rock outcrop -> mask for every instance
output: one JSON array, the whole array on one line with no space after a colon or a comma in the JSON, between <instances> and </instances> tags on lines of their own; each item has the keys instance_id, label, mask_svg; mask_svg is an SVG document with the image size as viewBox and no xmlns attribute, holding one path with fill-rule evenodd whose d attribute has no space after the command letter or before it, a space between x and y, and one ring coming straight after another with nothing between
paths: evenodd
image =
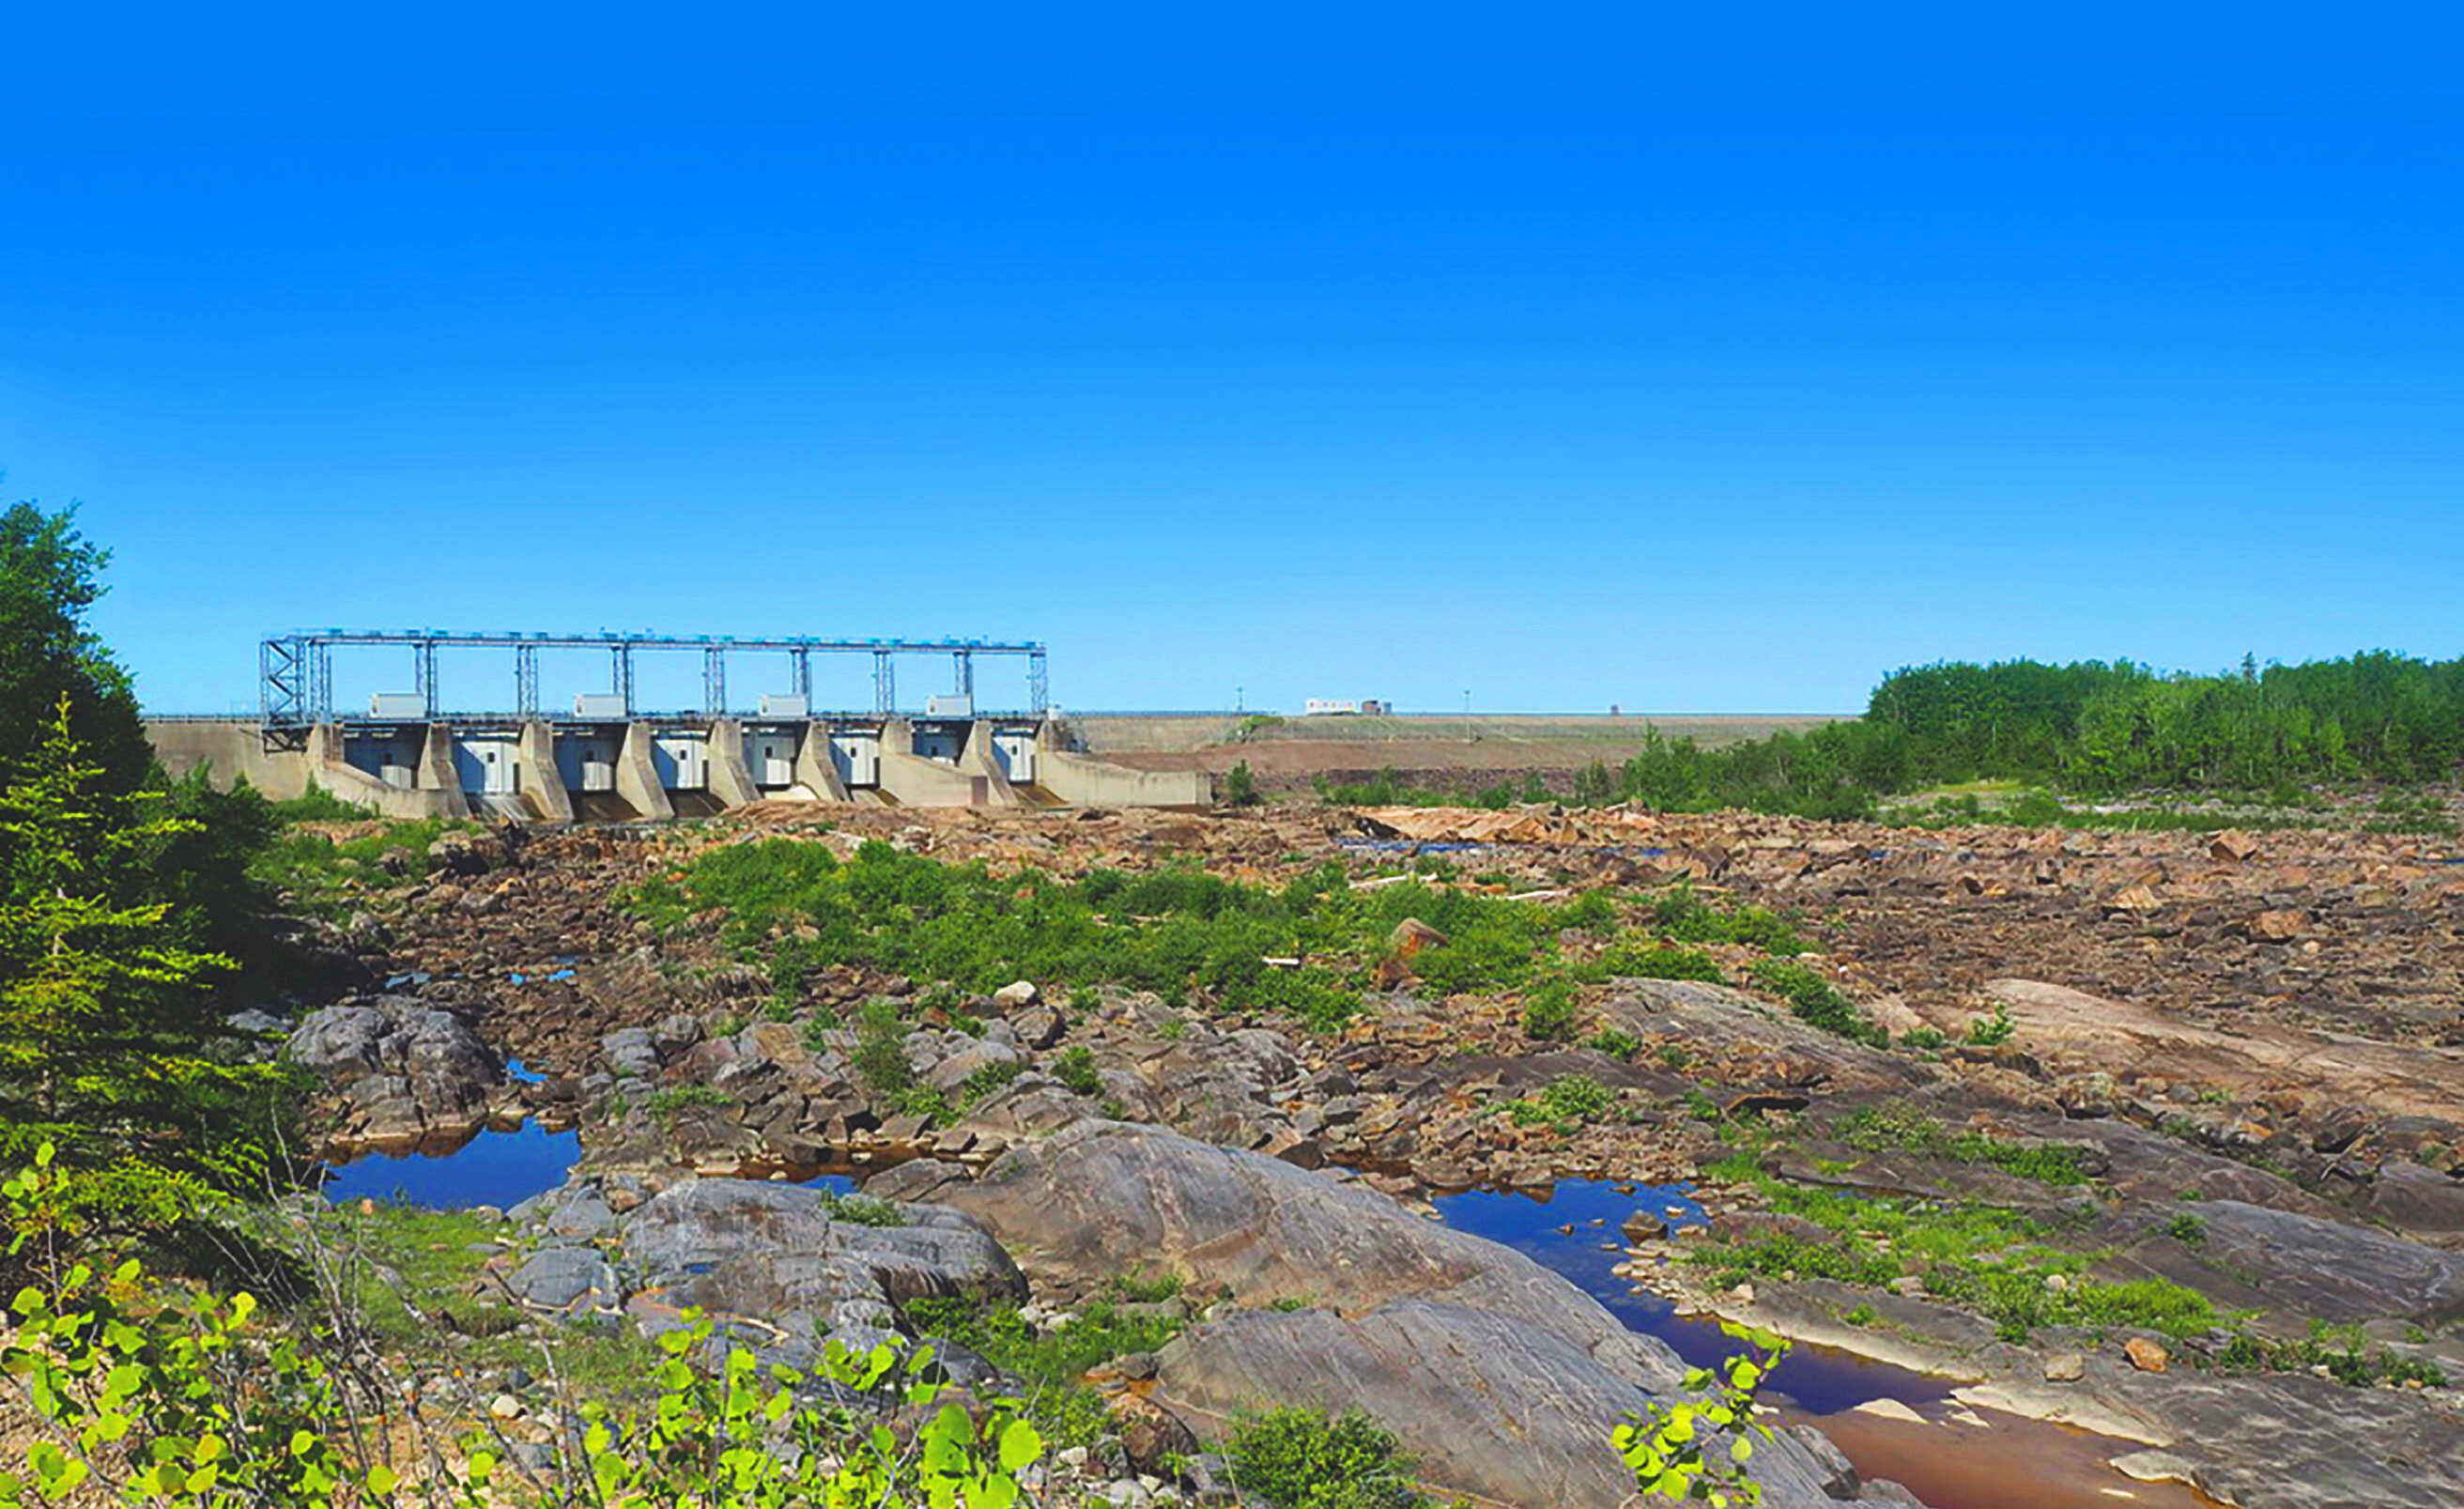
<instances>
[{"instance_id":1,"label":"rock outcrop","mask_svg":"<svg viewBox=\"0 0 2464 1509\"><path fill-rule=\"evenodd\" d=\"M549 1239L508 1275L507 1289L533 1310L566 1318L624 1313L647 1335L673 1328L688 1309L706 1314L729 1336L772 1361L808 1369L833 1338L859 1351L895 1338L896 1305L907 1299L965 1293L1016 1298L1026 1293L1020 1272L979 1222L955 1211L920 1205L867 1206L868 1221L847 1219L839 1201L825 1191L796 1185L723 1178L679 1182L618 1217L586 1185L572 1188L524 1213Z\"/></svg>"},{"instance_id":2,"label":"rock outcrop","mask_svg":"<svg viewBox=\"0 0 2464 1509\"><path fill-rule=\"evenodd\" d=\"M292 1060L319 1079L339 1103L340 1128L333 1140L339 1148L451 1148L485 1126L505 1079L501 1062L459 1017L409 995L389 995L326 1007L308 1015L288 1041Z\"/></svg>"},{"instance_id":3,"label":"rock outcrop","mask_svg":"<svg viewBox=\"0 0 2464 1509\"><path fill-rule=\"evenodd\" d=\"M1630 1331L1594 1300L1518 1252L1417 1218L1383 1195L1258 1154L1214 1147L1153 1126L1089 1121L1009 1152L974 1179L944 1166L910 1164L878 1178L874 1190L946 1204L980 1218L1031 1273L1083 1282L1125 1273L1174 1273L1205 1284L1227 1283L1245 1304L1302 1304L1299 1310L1256 1309L1185 1333L1160 1355L1161 1395L1193 1417L1215 1421L1289 1402L1372 1411L1396 1429L1437 1488L1504 1504L1616 1508L1634 1489L1607 1441L1622 1415L1676 1389L1685 1369L1664 1345ZM1756 1457L1771 1506L1806 1506L1830 1501L1837 1476L1796 1443L1784 1441Z\"/></svg>"}]
</instances>

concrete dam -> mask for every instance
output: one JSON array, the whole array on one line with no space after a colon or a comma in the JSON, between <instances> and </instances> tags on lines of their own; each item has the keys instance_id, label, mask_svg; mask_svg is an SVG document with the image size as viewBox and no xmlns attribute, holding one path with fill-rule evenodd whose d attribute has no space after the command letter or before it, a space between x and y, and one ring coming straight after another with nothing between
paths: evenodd
<instances>
[{"instance_id":1,"label":"concrete dam","mask_svg":"<svg viewBox=\"0 0 2464 1509\"><path fill-rule=\"evenodd\" d=\"M391 818L471 817L525 823L650 820L703 815L761 800L925 806L1207 806L1214 794L1204 772L1142 772L1080 754L1049 706L1042 644L960 640L686 637L606 633L577 635L331 629L272 637L261 643L258 718L148 716L147 731L159 757L175 776L205 765L217 784L244 778L275 800L297 798L316 787ZM493 711L447 707L440 693L439 651L475 649L513 653L513 705ZM334 655L388 649L411 656L411 690L372 693L362 708L337 709ZM697 654L702 668L699 708L652 712L637 708L637 656ZM825 656L869 656L874 706L861 711L819 711L812 707L812 663ZM543 650L607 654L608 685L544 707L539 688ZM977 657L1018 657L1028 668L1025 705L1002 711L976 706ZM729 664L750 654L787 659L786 688L737 709L726 692ZM900 705L895 668L919 654L950 659L953 689L924 698L920 710Z\"/></svg>"}]
</instances>

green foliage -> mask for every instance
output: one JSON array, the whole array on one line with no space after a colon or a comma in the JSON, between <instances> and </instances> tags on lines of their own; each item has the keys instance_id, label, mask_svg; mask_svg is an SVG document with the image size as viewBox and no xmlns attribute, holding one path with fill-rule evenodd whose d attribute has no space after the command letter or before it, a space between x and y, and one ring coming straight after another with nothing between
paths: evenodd
<instances>
[{"instance_id":1,"label":"green foliage","mask_svg":"<svg viewBox=\"0 0 2464 1509\"><path fill-rule=\"evenodd\" d=\"M1357 890L1341 865L1325 864L1275 888L1237 884L1184 865L1134 875L1100 868L1072 883L1031 870L998 877L981 864L949 864L869 842L843 864L821 844L772 838L708 850L681 869L635 887L625 899L634 912L661 930L715 925L726 946L767 966L775 987L794 991L810 973L835 963L865 964L969 991L989 991L1022 976L1065 984L1073 993L1096 985L1119 985L1245 1011L1281 1012L1322 1031L1338 1027L1353 1015L1396 926L1409 918L1448 936L1413 958L1412 970L1431 992L1454 993L1516 987L1554 953L1567 908L1411 882ZM1293 969L1265 962L1297 956L1310 961Z\"/></svg>"},{"instance_id":2,"label":"green foliage","mask_svg":"<svg viewBox=\"0 0 2464 1509\"><path fill-rule=\"evenodd\" d=\"M957 1097L957 1106L961 1111L971 1109L1018 1079L1028 1067L1023 1060L987 1063L970 1073L960 1085Z\"/></svg>"},{"instance_id":3,"label":"green foliage","mask_svg":"<svg viewBox=\"0 0 2464 1509\"><path fill-rule=\"evenodd\" d=\"M1841 1318L1845 1323L1861 1328L1875 1323L1880 1318L1878 1312L1869 1304L1860 1302L1844 1313Z\"/></svg>"},{"instance_id":4,"label":"green foliage","mask_svg":"<svg viewBox=\"0 0 2464 1509\"><path fill-rule=\"evenodd\" d=\"M1067 1088L1081 1096L1093 1096L1102 1089L1100 1072L1091 1050L1086 1044L1074 1044L1063 1052L1053 1064L1053 1073Z\"/></svg>"},{"instance_id":5,"label":"green foliage","mask_svg":"<svg viewBox=\"0 0 2464 1509\"><path fill-rule=\"evenodd\" d=\"M33 502L19 502L0 514L0 771L16 769L38 756L65 702L66 721L78 734L96 770L95 789L121 797L136 791L145 780L151 761L131 680L86 623L87 612L106 590L99 580L110 554L84 539L74 527L74 508L48 515Z\"/></svg>"},{"instance_id":6,"label":"green foliage","mask_svg":"<svg viewBox=\"0 0 2464 1509\"><path fill-rule=\"evenodd\" d=\"M1027 1385L1026 1412L1056 1439L1067 1445L1090 1445L1110 1421L1100 1396L1082 1383L1083 1376L1096 1366L1132 1352L1153 1352L1169 1344L1186 1323L1156 1312L1126 1312L1111 1301L1090 1302L1065 1323L1040 1329L1023 1319L1012 1301L986 1302L971 1296L919 1297L903 1302L901 1313L906 1328L916 1337L935 1338L967 1347Z\"/></svg>"},{"instance_id":7,"label":"green foliage","mask_svg":"<svg viewBox=\"0 0 2464 1509\"><path fill-rule=\"evenodd\" d=\"M843 1193L833 1191L824 1191L822 1203L835 1220L856 1225L876 1228L900 1228L908 1224L906 1214L896 1203L859 1193Z\"/></svg>"},{"instance_id":8,"label":"green foliage","mask_svg":"<svg viewBox=\"0 0 2464 1509\"><path fill-rule=\"evenodd\" d=\"M1581 806L1629 800L1668 812L1735 808L1815 818L1872 818L1879 798L1989 777L2048 782L2095 797L2150 790L2258 794L2280 807L2313 784L2372 781L2401 788L2453 778L2464 760L2464 659L2431 662L2374 649L2344 658L2210 675L2166 674L2124 661L2051 665L2022 660L1987 665L1942 663L1895 670L1875 688L1862 718L1712 749L1646 730L1637 754L1615 770L1598 761L1576 775L1571 799ZM2075 813L2049 797L1998 813L1999 820L2100 826L2209 828L2245 820L2195 813ZM1463 804L1463 794L1403 788L1388 772L1366 785L1325 788L1330 798L1371 804ZM2438 804L2402 798L2370 820L2380 831L2453 833L2453 821ZM1992 819L1994 810L1968 802L1967 820ZM1959 806L1933 818L1961 820Z\"/></svg>"},{"instance_id":9,"label":"green foliage","mask_svg":"<svg viewBox=\"0 0 2464 1509\"><path fill-rule=\"evenodd\" d=\"M29 1509L101 1499L182 1509L257 1503L278 1509L383 1508L400 1500L479 1509L511 1489L495 1436L475 1432L450 1454L426 1443L423 1482L407 1484L392 1464L391 1388L369 1387L353 1365L328 1366L329 1334L267 1328L251 1295L225 1299L155 1284L133 1258L109 1268L72 1257L40 1263L5 1315L0 1367L20 1385L37 1429L0 1462L0 1507ZM1044 1437L1012 1400L979 1401L972 1413L934 1380L930 1347L854 1354L833 1340L817 1377L760 1364L748 1350L732 1349L708 1372L690 1360L712 1350L711 1323L693 1317L659 1338L649 1381L659 1393L652 1409L623 1414L595 1400L584 1404L579 1468L590 1500L608 1509L674 1509L696 1504L762 1509L809 1504L926 1504L1007 1509L1023 1501L1017 1477L1044 1455ZM46 1147L32 1167L0 1186L19 1257L43 1250L44 1214L59 1205L62 1180ZM896 1406L917 1425L905 1441L869 1407Z\"/></svg>"},{"instance_id":10,"label":"green foliage","mask_svg":"<svg viewBox=\"0 0 2464 1509\"><path fill-rule=\"evenodd\" d=\"M709 1084L693 1083L666 1086L653 1093L647 1103L648 1111L664 1123L672 1123L680 1113L690 1109L725 1107L733 1103L726 1092Z\"/></svg>"},{"instance_id":11,"label":"green foliage","mask_svg":"<svg viewBox=\"0 0 2464 1509\"><path fill-rule=\"evenodd\" d=\"M1702 900L1687 884L1682 883L1661 893L1653 906L1654 923L1669 940L1683 943L1725 943L1754 946L1774 956L1791 956L1808 951L1811 946L1795 929L1789 918L1764 908L1749 905L1725 912Z\"/></svg>"},{"instance_id":12,"label":"green foliage","mask_svg":"<svg viewBox=\"0 0 2464 1509\"><path fill-rule=\"evenodd\" d=\"M1724 1323L1722 1331L1749 1348L1727 1359L1719 1369L1690 1368L1683 1383L1685 1390L1702 1398L1653 1403L1646 1414L1632 1415L1613 1432L1612 1442L1633 1471L1641 1493L1673 1500L1706 1502L1716 1507L1759 1504L1763 1492L1749 1471L1756 1435L1769 1442L1774 1432L1756 1419L1755 1391L1791 1346L1785 1339L1767 1331Z\"/></svg>"},{"instance_id":13,"label":"green foliage","mask_svg":"<svg viewBox=\"0 0 2464 1509\"><path fill-rule=\"evenodd\" d=\"M1726 975L1714 959L1700 951L1659 944L1639 946L1622 942L1608 949L1593 966L1593 970L1606 977L1655 978L1726 983Z\"/></svg>"},{"instance_id":14,"label":"green foliage","mask_svg":"<svg viewBox=\"0 0 2464 1509\"><path fill-rule=\"evenodd\" d=\"M197 824L164 813L160 793L118 793L70 728L71 701L65 694L40 729L40 741L0 796L0 1158L22 1159L47 1144L86 1176L60 1189L78 1202L74 1221L129 1231L186 1220L219 1193L260 1189L267 1172L265 1140L279 1125L288 1075L277 1064L242 1062L200 981L232 964L227 957L182 945L169 901L128 899L144 888L132 877L167 843L194 835Z\"/></svg>"},{"instance_id":15,"label":"green foliage","mask_svg":"<svg viewBox=\"0 0 2464 1509\"><path fill-rule=\"evenodd\" d=\"M1888 1046L1888 1033L1868 1020L1855 1003L1815 969L1783 960L1767 958L1753 962L1748 975L1758 987L1786 998L1794 1017L1824 1031L1877 1047Z\"/></svg>"},{"instance_id":16,"label":"green foliage","mask_svg":"<svg viewBox=\"0 0 2464 1509\"><path fill-rule=\"evenodd\" d=\"M1968 1043L1978 1046L2000 1046L2010 1042L2015 1031L2015 1023L2006 1002L1996 1000L1990 1015L1971 1017L1967 1036Z\"/></svg>"},{"instance_id":17,"label":"green foliage","mask_svg":"<svg viewBox=\"0 0 2464 1509\"><path fill-rule=\"evenodd\" d=\"M1335 782L1321 775L1313 778L1313 789L1321 799L1334 805L1381 807L1388 806L1440 807L1467 806L1500 811L1514 804L1517 794L1513 787L1502 784L1482 788L1438 788L1417 787L1404 782L1393 767L1385 767L1366 781Z\"/></svg>"},{"instance_id":18,"label":"green foliage","mask_svg":"<svg viewBox=\"0 0 2464 1509\"><path fill-rule=\"evenodd\" d=\"M1640 1052L1641 1042L1634 1035L1617 1029L1603 1029L1585 1040L1586 1046L1611 1057L1630 1061Z\"/></svg>"},{"instance_id":19,"label":"green foliage","mask_svg":"<svg viewBox=\"0 0 2464 1509\"><path fill-rule=\"evenodd\" d=\"M1614 1093L1595 1078L1583 1074L1568 1074L1555 1077L1537 1096L1507 1103L1507 1111L1517 1125L1581 1125L1598 1121L1615 1102Z\"/></svg>"},{"instance_id":20,"label":"green foliage","mask_svg":"<svg viewBox=\"0 0 2464 1509\"><path fill-rule=\"evenodd\" d=\"M1576 996L1572 983L1562 980L1554 980L1535 988L1528 997L1523 1019L1523 1028L1527 1036L1543 1040L1560 1041L1571 1039L1575 1030Z\"/></svg>"},{"instance_id":21,"label":"green foliage","mask_svg":"<svg viewBox=\"0 0 2464 1509\"><path fill-rule=\"evenodd\" d=\"M1949 1039L1938 1030L1930 1027L1920 1027L1907 1032L1902 1039L1903 1045L1913 1050L1925 1051L1939 1050L1948 1044Z\"/></svg>"},{"instance_id":22,"label":"green foliage","mask_svg":"<svg viewBox=\"0 0 2464 1509\"><path fill-rule=\"evenodd\" d=\"M1243 759L1238 762L1227 772L1222 783L1221 798L1225 804L1236 807L1257 806L1264 800L1247 761Z\"/></svg>"},{"instance_id":23,"label":"green foliage","mask_svg":"<svg viewBox=\"0 0 2464 1509\"><path fill-rule=\"evenodd\" d=\"M1409 1464L1395 1434L1370 1416L1354 1411L1332 1416L1305 1409L1285 1408L1241 1423L1225 1446L1233 1482L1241 1491L1283 1509L1413 1509L1423 1501L1412 1483Z\"/></svg>"},{"instance_id":24,"label":"green foliage","mask_svg":"<svg viewBox=\"0 0 2464 1509\"><path fill-rule=\"evenodd\" d=\"M859 1011L856 1021L857 1040L850 1064L863 1083L877 1096L895 1100L913 1088L918 1080L905 1047L906 1026L895 1003L885 999L867 1002Z\"/></svg>"},{"instance_id":25,"label":"green foliage","mask_svg":"<svg viewBox=\"0 0 2464 1509\"><path fill-rule=\"evenodd\" d=\"M282 894L295 908L339 917L360 905L357 892L406 887L425 881L430 872L429 847L448 834L480 832L476 823L442 818L394 820L371 820L360 815L349 828L328 834L297 825L324 819L299 819L279 820L250 862L251 879ZM273 808L277 818L287 803Z\"/></svg>"},{"instance_id":26,"label":"green foliage","mask_svg":"<svg viewBox=\"0 0 2464 1509\"><path fill-rule=\"evenodd\" d=\"M1820 1239L1775 1233L1726 1241L1715 1222L1710 1241L1688 1253L1687 1260L1717 1268L1723 1284L1753 1277L1824 1279L1878 1290L1913 1275L1928 1294L1973 1309L1994 1321L2002 1339L2022 1344L2035 1327L2053 1324L2127 1326L2187 1339L2215 1328L2224 1320L2205 1295L2161 1279L2111 1284L2085 1276L2094 1257L2051 1245L2037 1221L2018 1213L1975 1203L1873 1197L1787 1184L1740 1160L1722 1175L1756 1186L1767 1207L1826 1228Z\"/></svg>"},{"instance_id":27,"label":"green foliage","mask_svg":"<svg viewBox=\"0 0 2464 1509\"><path fill-rule=\"evenodd\" d=\"M2316 1323L2309 1337L2284 1342L2271 1342L2238 1331L2216 1356L2216 1367L2229 1372L2264 1371L2309 1373L2323 1369L2328 1376L2348 1387L2401 1386L2416 1382L2423 1388L2444 1388L2449 1380L2444 1368L2426 1359L2397 1353L2383 1345L2365 1351L2358 1328L2339 1332Z\"/></svg>"},{"instance_id":28,"label":"green foliage","mask_svg":"<svg viewBox=\"0 0 2464 1509\"><path fill-rule=\"evenodd\" d=\"M2186 1213L2173 1217L2166 1227L2167 1234L2175 1240L2187 1246L2196 1246L2205 1244L2207 1235L2205 1219L2195 1214Z\"/></svg>"},{"instance_id":29,"label":"green foliage","mask_svg":"<svg viewBox=\"0 0 2464 1509\"><path fill-rule=\"evenodd\" d=\"M2079 1164L2079 1149L2070 1146L2017 1143L1972 1130L1951 1131L1937 1119L1896 1101L1886 1105L1863 1107L1841 1121L1838 1130L1842 1142L1868 1151L1903 1150L1965 1163L1983 1163L2025 1178L2052 1185L2074 1186L2088 1183L2088 1175Z\"/></svg>"}]
</instances>

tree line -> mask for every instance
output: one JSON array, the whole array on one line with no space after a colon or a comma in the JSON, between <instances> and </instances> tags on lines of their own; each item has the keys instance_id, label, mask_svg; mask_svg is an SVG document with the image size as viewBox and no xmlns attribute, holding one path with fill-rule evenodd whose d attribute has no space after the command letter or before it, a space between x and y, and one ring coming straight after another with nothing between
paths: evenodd
<instances>
[{"instance_id":1,"label":"tree line","mask_svg":"<svg viewBox=\"0 0 2464 1509\"><path fill-rule=\"evenodd\" d=\"M2166 673L2131 661L1941 663L1894 670L1875 688L1862 718L1716 749L1653 733L1622 767L1598 766L1578 776L1574 795L1581 801L1635 800L1664 810L1747 809L1818 817L1870 816L1878 798L1969 780L2017 778L2095 797L2151 790L2290 794L2315 786L2363 782L2408 786L2453 779L2464 758L2464 659L2437 662L2373 649L2331 660L2260 667L2254 659L2217 674Z\"/></svg>"}]
</instances>

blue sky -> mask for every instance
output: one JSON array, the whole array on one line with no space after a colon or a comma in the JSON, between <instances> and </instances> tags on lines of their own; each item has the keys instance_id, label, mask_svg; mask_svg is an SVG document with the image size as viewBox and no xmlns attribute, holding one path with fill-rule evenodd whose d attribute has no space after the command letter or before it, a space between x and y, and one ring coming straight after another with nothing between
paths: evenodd
<instances>
[{"instance_id":1,"label":"blue sky","mask_svg":"<svg viewBox=\"0 0 2464 1509\"><path fill-rule=\"evenodd\" d=\"M1846 710L1891 666L1941 658L2123 656L2192 668L2384 647L2464 654L2453 584L2464 552L2464 142L2453 8L1932 8L800 9L119 11L12 21L0 160L0 492L66 504L118 555L99 622L161 710L253 707L255 639L302 624L1041 637L1064 706L1294 708L1307 695L1382 695L1413 709Z\"/></svg>"}]
</instances>

